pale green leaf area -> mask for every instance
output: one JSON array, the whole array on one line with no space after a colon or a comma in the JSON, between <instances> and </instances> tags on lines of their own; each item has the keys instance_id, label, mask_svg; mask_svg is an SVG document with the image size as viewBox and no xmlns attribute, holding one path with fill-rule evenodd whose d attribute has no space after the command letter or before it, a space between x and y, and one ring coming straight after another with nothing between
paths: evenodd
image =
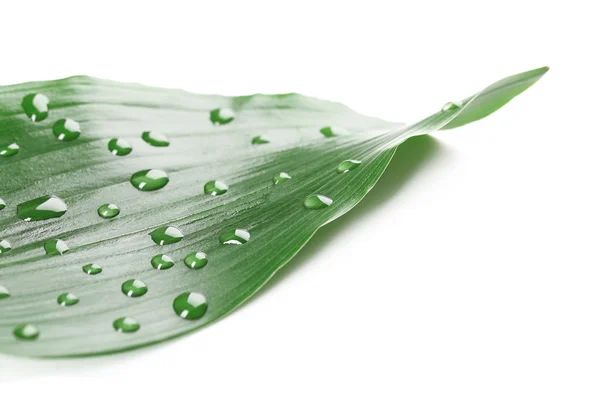
<instances>
[{"instance_id":1,"label":"pale green leaf area","mask_svg":"<svg viewBox=\"0 0 600 400\"><path fill-rule=\"evenodd\" d=\"M188 333L224 317L256 292L307 243L316 230L352 209L374 186L393 156L397 146L412 136L463 125L489 115L539 79L548 68L541 68L501 80L456 106L449 106L416 124L408 126L361 115L343 105L295 94L232 97L201 95L79 76L56 81L28 83L0 88L0 149L15 143L0 158L0 213L0 302L0 352L41 357L97 355L138 348ZM22 99L34 93L28 100L39 112L33 116Z\"/></svg>"}]
</instances>

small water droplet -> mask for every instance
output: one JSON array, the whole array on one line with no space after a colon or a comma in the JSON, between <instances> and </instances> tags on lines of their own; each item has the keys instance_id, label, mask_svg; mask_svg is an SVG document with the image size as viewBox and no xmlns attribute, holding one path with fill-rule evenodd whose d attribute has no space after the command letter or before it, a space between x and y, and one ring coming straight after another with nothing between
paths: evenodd
<instances>
[{"instance_id":1,"label":"small water droplet","mask_svg":"<svg viewBox=\"0 0 600 400\"><path fill-rule=\"evenodd\" d=\"M233 229L224 232L219 236L219 240L221 244L226 244L241 245L246 243L250 238L250 234L247 230L241 229Z\"/></svg>"},{"instance_id":2,"label":"small water droplet","mask_svg":"<svg viewBox=\"0 0 600 400\"><path fill-rule=\"evenodd\" d=\"M47 195L22 203L17 206L17 215L22 219L26 221L37 221L60 217L66 212L67 206L63 200L53 195Z\"/></svg>"},{"instance_id":3,"label":"small water droplet","mask_svg":"<svg viewBox=\"0 0 600 400\"><path fill-rule=\"evenodd\" d=\"M361 165L361 161L355 160L345 160L340 163L337 168L337 172L343 174L355 169Z\"/></svg>"},{"instance_id":4,"label":"small water droplet","mask_svg":"<svg viewBox=\"0 0 600 400\"><path fill-rule=\"evenodd\" d=\"M22 106L27 116L34 122L38 122L42 121L47 118L48 114L48 107L49 101L48 97L42 94L38 93L34 93L28 95L24 97L22 102Z\"/></svg>"},{"instance_id":5,"label":"small water droplet","mask_svg":"<svg viewBox=\"0 0 600 400\"><path fill-rule=\"evenodd\" d=\"M55 122L53 126L53 131L54 135L58 140L68 142L77 139L81 133L81 129L79 123L69 118L61 119Z\"/></svg>"},{"instance_id":6,"label":"small water droplet","mask_svg":"<svg viewBox=\"0 0 600 400\"><path fill-rule=\"evenodd\" d=\"M207 255L203 252L198 252L194 253L191 253L186 256L184 260L185 265L191 269L200 269L207 265L208 260L207 259Z\"/></svg>"},{"instance_id":7,"label":"small water droplet","mask_svg":"<svg viewBox=\"0 0 600 400\"><path fill-rule=\"evenodd\" d=\"M458 109L462 106L461 103L462 102L448 102L443 106L441 111L444 112L450 111Z\"/></svg>"},{"instance_id":8,"label":"small water droplet","mask_svg":"<svg viewBox=\"0 0 600 400\"><path fill-rule=\"evenodd\" d=\"M58 296L57 300L58 304L65 307L72 306L78 303L79 302L79 298L75 295L71 293L62 293L62 294Z\"/></svg>"},{"instance_id":9,"label":"small water droplet","mask_svg":"<svg viewBox=\"0 0 600 400\"><path fill-rule=\"evenodd\" d=\"M327 126L329 127L324 127L320 129L320 132L326 137L330 138L330 137L347 135L350 133L346 128L337 126Z\"/></svg>"},{"instance_id":10,"label":"small water droplet","mask_svg":"<svg viewBox=\"0 0 600 400\"><path fill-rule=\"evenodd\" d=\"M159 255L155 255L151 260L151 263L154 268L160 270L164 270L169 269L175 265L175 264L172 258L166 255L162 254L157 254Z\"/></svg>"},{"instance_id":11,"label":"small water droplet","mask_svg":"<svg viewBox=\"0 0 600 400\"><path fill-rule=\"evenodd\" d=\"M169 146L170 143L168 138L164 134L157 132L150 131L142 132L142 139L149 144L156 147L164 147Z\"/></svg>"},{"instance_id":12,"label":"small water droplet","mask_svg":"<svg viewBox=\"0 0 600 400\"><path fill-rule=\"evenodd\" d=\"M6 253L12 249L12 247L9 241L5 239L1 239L3 240L0 240L0 254Z\"/></svg>"},{"instance_id":13,"label":"small water droplet","mask_svg":"<svg viewBox=\"0 0 600 400\"><path fill-rule=\"evenodd\" d=\"M4 209L6 207L6 203L1 197L0 199L0 210Z\"/></svg>"},{"instance_id":14,"label":"small water droplet","mask_svg":"<svg viewBox=\"0 0 600 400\"><path fill-rule=\"evenodd\" d=\"M325 208L331 205L333 201L332 199L323 195L314 194L307 197L304 202L304 206L308 209L320 209Z\"/></svg>"},{"instance_id":15,"label":"small water droplet","mask_svg":"<svg viewBox=\"0 0 600 400\"><path fill-rule=\"evenodd\" d=\"M277 173L273 176L273 180L274 184L277 184L285 182L288 180L290 180L292 178L288 173L284 172L279 172L281 173Z\"/></svg>"},{"instance_id":16,"label":"small water droplet","mask_svg":"<svg viewBox=\"0 0 600 400\"><path fill-rule=\"evenodd\" d=\"M34 340L38 338L40 334L39 330L35 326L31 324L23 324L16 327L13 331L14 336L19 339L24 340Z\"/></svg>"},{"instance_id":17,"label":"small water droplet","mask_svg":"<svg viewBox=\"0 0 600 400\"><path fill-rule=\"evenodd\" d=\"M266 144L270 142L271 141L267 139L260 136L257 136L253 138L251 142L253 144Z\"/></svg>"},{"instance_id":18,"label":"small water droplet","mask_svg":"<svg viewBox=\"0 0 600 400\"><path fill-rule=\"evenodd\" d=\"M134 333L140 329L140 325L137 320L130 317L125 317L117 319L113 322L113 326L116 331L122 333Z\"/></svg>"},{"instance_id":19,"label":"small water droplet","mask_svg":"<svg viewBox=\"0 0 600 400\"><path fill-rule=\"evenodd\" d=\"M215 125L224 125L229 123L234 120L235 114L233 110L229 108L221 108L217 109L210 110L210 118L211 122Z\"/></svg>"},{"instance_id":20,"label":"small water droplet","mask_svg":"<svg viewBox=\"0 0 600 400\"><path fill-rule=\"evenodd\" d=\"M173 226L163 226L156 229L150 233L151 238L155 243L159 245L172 244L181 241L184 236L182 232L177 228Z\"/></svg>"},{"instance_id":21,"label":"small water droplet","mask_svg":"<svg viewBox=\"0 0 600 400\"><path fill-rule=\"evenodd\" d=\"M16 155L19 151L20 147L17 143L13 143L8 145L2 146L0 146L0 157L10 157Z\"/></svg>"},{"instance_id":22,"label":"small water droplet","mask_svg":"<svg viewBox=\"0 0 600 400\"><path fill-rule=\"evenodd\" d=\"M82 267L83 272L89 275L96 275L101 273L102 272L102 268L98 265L93 263L91 263Z\"/></svg>"},{"instance_id":23,"label":"small water droplet","mask_svg":"<svg viewBox=\"0 0 600 400\"><path fill-rule=\"evenodd\" d=\"M228 190L228 185L221 181L215 180L216 181L211 181L207 182L204 186L204 192L207 194L214 196L221 195L227 192Z\"/></svg>"},{"instance_id":24,"label":"small water droplet","mask_svg":"<svg viewBox=\"0 0 600 400\"><path fill-rule=\"evenodd\" d=\"M119 207L114 204L105 204L101 206L100 206L97 211L99 216L103 218L112 218L118 215L119 215L120 211Z\"/></svg>"},{"instance_id":25,"label":"small water droplet","mask_svg":"<svg viewBox=\"0 0 600 400\"><path fill-rule=\"evenodd\" d=\"M2 285L0 285L0 300L3 299L10 297L10 293L6 287Z\"/></svg>"},{"instance_id":26,"label":"small water droplet","mask_svg":"<svg viewBox=\"0 0 600 400\"><path fill-rule=\"evenodd\" d=\"M169 179L167 175L164 171L156 169L152 169L146 170L139 171L133 174L130 180L133 186L142 191L152 191L160 189L167 185Z\"/></svg>"},{"instance_id":27,"label":"small water droplet","mask_svg":"<svg viewBox=\"0 0 600 400\"><path fill-rule=\"evenodd\" d=\"M148 292L148 288L145 283L139 280L135 279L131 279L123 283L121 289L124 294L129 297L138 297L142 296Z\"/></svg>"},{"instance_id":28,"label":"small water droplet","mask_svg":"<svg viewBox=\"0 0 600 400\"><path fill-rule=\"evenodd\" d=\"M132 147L129 142L123 139L119 138L112 138L108 143L108 148L110 152L114 155L119 156L124 156L130 154L132 151Z\"/></svg>"},{"instance_id":29,"label":"small water droplet","mask_svg":"<svg viewBox=\"0 0 600 400\"><path fill-rule=\"evenodd\" d=\"M53 240L48 240L44 242L44 248L47 255L63 255L69 251L67 244L63 240L57 239L51 239Z\"/></svg>"},{"instance_id":30,"label":"small water droplet","mask_svg":"<svg viewBox=\"0 0 600 400\"><path fill-rule=\"evenodd\" d=\"M174 312L183 319L192 320L198 320L207 312L207 300L203 294L192 292L185 292L176 297L173 303Z\"/></svg>"}]
</instances>

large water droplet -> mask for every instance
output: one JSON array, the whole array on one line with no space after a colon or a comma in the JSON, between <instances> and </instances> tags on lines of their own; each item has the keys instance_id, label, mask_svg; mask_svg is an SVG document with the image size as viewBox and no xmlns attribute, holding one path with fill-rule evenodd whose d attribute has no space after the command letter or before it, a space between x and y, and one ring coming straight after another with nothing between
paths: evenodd
<instances>
[{"instance_id":1,"label":"large water droplet","mask_svg":"<svg viewBox=\"0 0 600 400\"><path fill-rule=\"evenodd\" d=\"M207 194L214 196L221 195L227 192L228 190L228 185L221 181L215 180L216 181L211 181L207 182L204 186L204 192Z\"/></svg>"},{"instance_id":2,"label":"large water droplet","mask_svg":"<svg viewBox=\"0 0 600 400\"><path fill-rule=\"evenodd\" d=\"M53 126L53 130L54 136L59 140L68 142L77 139L81 133L81 129L79 123L69 118L61 119L55 122Z\"/></svg>"},{"instance_id":3,"label":"large water droplet","mask_svg":"<svg viewBox=\"0 0 600 400\"><path fill-rule=\"evenodd\" d=\"M172 258L167 255L161 254L157 254L159 255L155 255L151 260L151 263L154 268L160 270L164 270L169 269L175 265L175 264Z\"/></svg>"},{"instance_id":4,"label":"large water droplet","mask_svg":"<svg viewBox=\"0 0 600 400\"><path fill-rule=\"evenodd\" d=\"M17 206L17 215L22 219L26 221L37 221L60 217L66 212L67 206L63 200L54 195L41 197L22 203Z\"/></svg>"},{"instance_id":5,"label":"large water droplet","mask_svg":"<svg viewBox=\"0 0 600 400\"><path fill-rule=\"evenodd\" d=\"M105 204L101 206L100 206L97 211L99 216L105 218L112 218L116 216L120 213L120 211L119 207L114 204Z\"/></svg>"},{"instance_id":6,"label":"large water droplet","mask_svg":"<svg viewBox=\"0 0 600 400\"><path fill-rule=\"evenodd\" d=\"M332 199L323 195L314 194L307 197L304 202L304 206L308 209L320 209L325 208L331 205L333 201Z\"/></svg>"},{"instance_id":7,"label":"large water droplet","mask_svg":"<svg viewBox=\"0 0 600 400\"><path fill-rule=\"evenodd\" d=\"M89 275L96 275L101 273L102 272L102 268L98 265L93 263L91 263L82 267L83 272Z\"/></svg>"},{"instance_id":8,"label":"large water droplet","mask_svg":"<svg viewBox=\"0 0 600 400\"><path fill-rule=\"evenodd\" d=\"M119 156L124 156L130 154L132 151L132 147L129 142L123 139L117 138L112 138L108 143L108 148L110 152L114 155Z\"/></svg>"},{"instance_id":9,"label":"large water droplet","mask_svg":"<svg viewBox=\"0 0 600 400\"><path fill-rule=\"evenodd\" d=\"M329 138L330 137L347 135L350 133L349 132L346 128L337 126L331 126L327 127L324 127L320 129L320 131L324 136Z\"/></svg>"},{"instance_id":10,"label":"large water droplet","mask_svg":"<svg viewBox=\"0 0 600 400\"><path fill-rule=\"evenodd\" d=\"M148 288L145 283L139 280L135 279L131 279L123 283L121 289L124 294L129 297L138 297L142 296L148 292Z\"/></svg>"},{"instance_id":11,"label":"large water droplet","mask_svg":"<svg viewBox=\"0 0 600 400\"><path fill-rule=\"evenodd\" d=\"M39 330L35 326L31 324L23 324L16 327L13 331L14 336L19 339L24 340L34 340L38 338L40 334Z\"/></svg>"},{"instance_id":12,"label":"large water droplet","mask_svg":"<svg viewBox=\"0 0 600 400\"><path fill-rule=\"evenodd\" d=\"M175 298L173 305L175 313L182 318L189 320L196 320L201 318L206 313L207 307L207 300L203 294L191 292L185 292Z\"/></svg>"},{"instance_id":13,"label":"large water droplet","mask_svg":"<svg viewBox=\"0 0 600 400\"><path fill-rule=\"evenodd\" d=\"M47 96L37 93L33 93L35 94L30 94L24 97L22 102L22 106L27 116L34 122L38 122L42 121L47 118L48 114L48 106L49 100Z\"/></svg>"},{"instance_id":14,"label":"large water droplet","mask_svg":"<svg viewBox=\"0 0 600 400\"><path fill-rule=\"evenodd\" d=\"M288 173L284 172L279 172L281 173L277 173L273 176L273 180L274 184L277 184L282 183L292 178Z\"/></svg>"},{"instance_id":15,"label":"large water droplet","mask_svg":"<svg viewBox=\"0 0 600 400\"><path fill-rule=\"evenodd\" d=\"M207 255L203 252L198 252L194 253L191 253L186 256L184 260L185 265L191 269L200 269L207 265L208 260L207 259Z\"/></svg>"},{"instance_id":16,"label":"large water droplet","mask_svg":"<svg viewBox=\"0 0 600 400\"><path fill-rule=\"evenodd\" d=\"M4 209L6 207L6 203L1 197L0 199L0 210Z\"/></svg>"},{"instance_id":17,"label":"large water droplet","mask_svg":"<svg viewBox=\"0 0 600 400\"><path fill-rule=\"evenodd\" d=\"M357 168L361 165L361 161L355 160L345 160L340 163L337 168L337 172L340 173L346 173Z\"/></svg>"},{"instance_id":18,"label":"large water droplet","mask_svg":"<svg viewBox=\"0 0 600 400\"><path fill-rule=\"evenodd\" d=\"M65 242L59 239L51 239L53 240L48 240L44 242L44 248L47 255L62 255L68 252L69 248Z\"/></svg>"},{"instance_id":19,"label":"large water droplet","mask_svg":"<svg viewBox=\"0 0 600 400\"><path fill-rule=\"evenodd\" d=\"M0 285L0 300L10 297L10 293L6 287L2 285Z\"/></svg>"},{"instance_id":20,"label":"large water droplet","mask_svg":"<svg viewBox=\"0 0 600 400\"><path fill-rule=\"evenodd\" d=\"M152 169L146 170L139 171L133 174L130 180L133 186L142 191L152 191L160 189L167 185L169 179L167 175L164 171L156 169Z\"/></svg>"},{"instance_id":21,"label":"large water droplet","mask_svg":"<svg viewBox=\"0 0 600 400\"><path fill-rule=\"evenodd\" d=\"M62 294L58 296L57 301L59 305L64 306L66 307L75 305L79 302L79 298L75 295L71 293L62 293Z\"/></svg>"},{"instance_id":22,"label":"large water droplet","mask_svg":"<svg viewBox=\"0 0 600 400\"><path fill-rule=\"evenodd\" d=\"M140 328L140 324L134 319L130 317L124 317L118 319L113 322L113 326L116 331L122 333L132 333L138 331Z\"/></svg>"},{"instance_id":23,"label":"large water droplet","mask_svg":"<svg viewBox=\"0 0 600 400\"><path fill-rule=\"evenodd\" d=\"M266 144L270 142L269 140L260 136L257 136L253 138L251 142L253 144Z\"/></svg>"},{"instance_id":24,"label":"large water droplet","mask_svg":"<svg viewBox=\"0 0 600 400\"><path fill-rule=\"evenodd\" d=\"M461 106L461 102L447 102L442 108L442 112L452 111L455 110L459 109L462 105Z\"/></svg>"},{"instance_id":25,"label":"large water droplet","mask_svg":"<svg viewBox=\"0 0 600 400\"><path fill-rule=\"evenodd\" d=\"M241 245L246 243L250 238L250 234L247 230L241 229L233 229L224 232L219 236L219 240L221 244L226 244Z\"/></svg>"},{"instance_id":26,"label":"large water droplet","mask_svg":"<svg viewBox=\"0 0 600 400\"><path fill-rule=\"evenodd\" d=\"M217 109L210 110L210 119L213 124L218 125L224 125L230 123L235 118L235 114L233 110L229 108L221 108Z\"/></svg>"},{"instance_id":27,"label":"large water droplet","mask_svg":"<svg viewBox=\"0 0 600 400\"><path fill-rule=\"evenodd\" d=\"M10 157L16 155L19 151L20 147L17 143L13 143L8 145L2 146L0 146L0 157Z\"/></svg>"},{"instance_id":28,"label":"large water droplet","mask_svg":"<svg viewBox=\"0 0 600 400\"><path fill-rule=\"evenodd\" d=\"M0 240L0 254L6 253L12 249L12 247L9 241L5 239L1 239L3 240Z\"/></svg>"},{"instance_id":29,"label":"large water droplet","mask_svg":"<svg viewBox=\"0 0 600 400\"><path fill-rule=\"evenodd\" d=\"M182 232L177 228L173 226L164 226L156 229L150 233L151 238L155 243L160 245L171 244L181 241L184 236Z\"/></svg>"},{"instance_id":30,"label":"large water droplet","mask_svg":"<svg viewBox=\"0 0 600 400\"><path fill-rule=\"evenodd\" d=\"M142 133L142 139L146 142L153 146L160 147L164 147L169 146L170 143L168 139L164 134L156 132L151 131L147 131Z\"/></svg>"}]
</instances>

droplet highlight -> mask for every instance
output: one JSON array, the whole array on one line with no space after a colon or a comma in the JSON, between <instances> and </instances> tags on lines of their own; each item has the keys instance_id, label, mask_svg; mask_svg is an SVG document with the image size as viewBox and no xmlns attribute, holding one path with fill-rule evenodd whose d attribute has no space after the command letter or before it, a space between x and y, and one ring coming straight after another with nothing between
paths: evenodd
<instances>
[{"instance_id":1,"label":"droplet highlight","mask_svg":"<svg viewBox=\"0 0 600 400\"><path fill-rule=\"evenodd\" d=\"M32 324L23 324L18 326L13 330L13 334L17 339L29 341L34 340L38 338L40 334L39 330Z\"/></svg>"},{"instance_id":2,"label":"droplet highlight","mask_svg":"<svg viewBox=\"0 0 600 400\"><path fill-rule=\"evenodd\" d=\"M244 244L248 242L250 238L250 234L247 230L241 229L234 229L223 232L219 237L220 244L231 245L240 245Z\"/></svg>"},{"instance_id":3,"label":"droplet highlight","mask_svg":"<svg viewBox=\"0 0 600 400\"><path fill-rule=\"evenodd\" d=\"M156 147L165 147L169 146L170 142L166 135L157 132L151 131L146 131L142 133L142 139L149 144Z\"/></svg>"},{"instance_id":4,"label":"droplet highlight","mask_svg":"<svg viewBox=\"0 0 600 400\"><path fill-rule=\"evenodd\" d=\"M9 297L10 297L10 293L8 289L5 286L1 285L0 286L0 300L5 299Z\"/></svg>"},{"instance_id":5,"label":"droplet highlight","mask_svg":"<svg viewBox=\"0 0 600 400\"><path fill-rule=\"evenodd\" d=\"M0 210L4 209L6 207L6 203L1 197L0 199Z\"/></svg>"},{"instance_id":6,"label":"droplet highlight","mask_svg":"<svg viewBox=\"0 0 600 400\"><path fill-rule=\"evenodd\" d=\"M67 210L67 206L63 200L56 196L52 195L47 195L22 203L17 206L17 215L22 219L26 221L38 221L61 217Z\"/></svg>"},{"instance_id":7,"label":"droplet highlight","mask_svg":"<svg viewBox=\"0 0 600 400\"><path fill-rule=\"evenodd\" d=\"M0 240L0 254L3 254L11 250L12 248L12 247L9 241L5 239L1 239L3 240Z\"/></svg>"},{"instance_id":8,"label":"droplet highlight","mask_svg":"<svg viewBox=\"0 0 600 400\"><path fill-rule=\"evenodd\" d=\"M134 278L123 283L121 288L123 293L127 296L132 298L139 297L145 295L148 291L147 285L143 282Z\"/></svg>"},{"instance_id":9,"label":"droplet highlight","mask_svg":"<svg viewBox=\"0 0 600 400\"><path fill-rule=\"evenodd\" d=\"M136 319L129 317L124 317L118 319L113 322L113 326L116 331L122 333L134 333L140 329L140 325Z\"/></svg>"},{"instance_id":10,"label":"droplet highlight","mask_svg":"<svg viewBox=\"0 0 600 400\"><path fill-rule=\"evenodd\" d=\"M60 141L66 141L64 142L72 141L76 139L80 136L81 132L80 126L78 122L69 118L61 119L55 122L53 126L53 132L55 137Z\"/></svg>"},{"instance_id":11,"label":"droplet highlight","mask_svg":"<svg viewBox=\"0 0 600 400\"><path fill-rule=\"evenodd\" d=\"M163 254L159 254L154 256L151 260L151 264L155 269L160 270L166 270L172 268L175 264L172 258L167 255Z\"/></svg>"},{"instance_id":12,"label":"droplet highlight","mask_svg":"<svg viewBox=\"0 0 600 400\"><path fill-rule=\"evenodd\" d=\"M441 112L446 112L455 110L459 109L462 105L461 102L447 102L442 108Z\"/></svg>"},{"instance_id":13,"label":"droplet highlight","mask_svg":"<svg viewBox=\"0 0 600 400\"><path fill-rule=\"evenodd\" d=\"M204 186L204 190L205 194L208 194L214 196L222 195L228 191L228 185L221 181L215 180L214 181L210 181L205 184Z\"/></svg>"},{"instance_id":14,"label":"droplet highlight","mask_svg":"<svg viewBox=\"0 0 600 400\"><path fill-rule=\"evenodd\" d=\"M345 160L340 163L337 168L337 172L341 174L346 173L357 168L361 165L361 161L355 160Z\"/></svg>"},{"instance_id":15,"label":"droplet highlight","mask_svg":"<svg viewBox=\"0 0 600 400\"><path fill-rule=\"evenodd\" d=\"M62 240L58 239L51 239L53 240L48 240L44 242L44 248L47 255L62 255L68 252L69 248L66 243Z\"/></svg>"},{"instance_id":16,"label":"droplet highlight","mask_svg":"<svg viewBox=\"0 0 600 400\"><path fill-rule=\"evenodd\" d=\"M102 272L102 268L97 264L92 263L85 265L82 268L83 272L89 275L96 275L101 273Z\"/></svg>"},{"instance_id":17,"label":"droplet highlight","mask_svg":"<svg viewBox=\"0 0 600 400\"><path fill-rule=\"evenodd\" d=\"M116 156L126 156L132 152L132 147L129 142L123 139L117 138L112 138L108 143L108 148L111 153Z\"/></svg>"},{"instance_id":18,"label":"droplet highlight","mask_svg":"<svg viewBox=\"0 0 600 400\"><path fill-rule=\"evenodd\" d=\"M145 170L139 171L133 174L130 181L133 186L142 191L152 191L160 189L167 185L169 181L168 175L164 171L156 169L151 169L149 170Z\"/></svg>"},{"instance_id":19,"label":"droplet highlight","mask_svg":"<svg viewBox=\"0 0 600 400\"><path fill-rule=\"evenodd\" d=\"M20 148L18 144L17 143L13 143L8 145L2 146L0 146L0 157L11 157L17 154L18 154Z\"/></svg>"},{"instance_id":20,"label":"droplet highlight","mask_svg":"<svg viewBox=\"0 0 600 400\"><path fill-rule=\"evenodd\" d=\"M177 228L173 226L164 226L159 228L158 228L151 232L150 235L152 239L156 244L161 245L172 244L181 241L184 236L182 232Z\"/></svg>"},{"instance_id":21,"label":"droplet highlight","mask_svg":"<svg viewBox=\"0 0 600 400\"><path fill-rule=\"evenodd\" d=\"M235 117L235 114L233 110L229 108L220 108L218 109L214 109L210 111L210 118L211 122L215 125L224 125L229 123L233 121Z\"/></svg>"},{"instance_id":22,"label":"droplet highlight","mask_svg":"<svg viewBox=\"0 0 600 400\"><path fill-rule=\"evenodd\" d=\"M314 194L309 196L305 199L304 204L305 208L310 209L321 209L325 208L329 206L333 203L332 199L326 196L317 194Z\"/></svg>"},{"instance_id":23,"label":"droplet highlight","mask_svg":"<svg viewBox=\"0 0 600 400\"><path fill-rule=\"evenodd\" d=\"M276 173L273 177L273 183L276 185L287 181L291 179L292 178L288 173L284 172L279 172L281 173Z\"/></svg>"},{"instance_id":24,"label":"droplet highlight","mask_svg":"<svg viewBox=\"0 0 600 400\"><path fill-rule=\"evenodd\" d=\"M346 128L337 126L327 126L329 127L324 127L320 129L321 135L322 133L325 137L329 138L337 136L342 136L347 135L350 133Z\"/></svg>"},{"instance_id":25,"label":"droplet highlight","mask_svg":"<svg viewBox=\"0 0 600 400\"><path fill-rule=\"evenodd\" d=\"M71 293L62 293L62 294L58 296L57 301L60 306L67 307L75 305L79 302L79 298L75 295Z\"/></svg>"},{"instance_id":26,"label":"droplet highlight","mask_svg":"<svg viewBox=\"0 0 600 400\"><path fill-rule=\"evenodd\" d=\"M48 107L49 101L48 97L42 94L38 93L32 93L34 94L29 94L23 98L22 102L22 106L27 116L34 122L40 122L47 118L48 114Z\"/></svg>"},{"instance_id":27,"label":"droplet highlight","mask_svg":"<svg viewBox=\"0 0 600 400\"><path fill-rule=\"evenodd\" d=\"M108 219L116 217L120 212L120 210L118 206L114 204L105 204L101 206L100 206L97 211L100 217Z\"/></svg>"},{"instance_id":28,"label":"droplet highlight","mask_svg":"<svg viewBox=\"0 0 600 400\"><path fill-rule=\"evenodd\" d=\"M208 262L206 253L202 252L198 252L194 253L191 253L186 256L184 260L185 265L189 268L195 270L200 269L206 266Z\"/></svg>"},{"instance_id":29,"label":"droplet highlight","mask_svg":"<svg viewBox=\"0 0 600 400\"><path fill-rule=\"evenodd\" d=\"M257 145L270 143L270 140L267 139L260 136L257 136L252 139L251 143Z\"/></svg>"},{"instance_id":30,"label":"droplet highlight","mask_svg":"<svg viewBox=\"0 0 600 400\"><path fill-rule=\"evenodd\" d=\"M199 293L191 292L185 292L176 297L173 303L174 312L183 319L192 320L198 320L206 313L208 306L205 296Z\"/></svg>"}]
</instances>

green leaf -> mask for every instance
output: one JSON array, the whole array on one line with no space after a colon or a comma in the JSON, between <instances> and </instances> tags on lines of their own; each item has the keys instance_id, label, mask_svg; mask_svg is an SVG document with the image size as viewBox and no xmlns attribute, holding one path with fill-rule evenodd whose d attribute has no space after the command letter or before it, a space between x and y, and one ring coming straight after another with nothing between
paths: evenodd
<instances>
[{"instance_id":1,"label":"green leaf","mask_svg":"<svg viewBox=\"0 0 600 400\"><path fill-rule=\"evenodd\" d=\"M0 204L7 204L0 212L0 352L31 356L78 356L117 352L160 342L194 330L222 318L255 293L280 268L298 252L318 228L349 211L368 193L386 168L397 146L410 137L469 123L490 114L540 78L547 69L538 69L504 79L466 100L463 107L450 107L408 127L357 114L343 105L294 94L234 97L212 96L119 83L81 76L56 81L30 83L0 88L0 148L16 143L0 160Z\"/></svg>"}]
</instances>

